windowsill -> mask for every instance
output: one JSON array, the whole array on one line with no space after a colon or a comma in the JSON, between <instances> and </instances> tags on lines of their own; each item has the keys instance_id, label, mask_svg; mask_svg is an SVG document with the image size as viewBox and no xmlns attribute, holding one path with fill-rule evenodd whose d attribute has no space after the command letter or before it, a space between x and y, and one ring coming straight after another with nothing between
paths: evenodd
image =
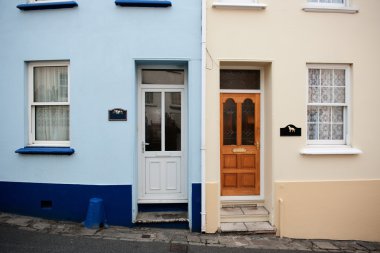
<instances>
[{"instance_id":1,"label":"windowsill","mask_svg":"<svg viewBox=\"0 0 380 253\"><path fill-rule=\"evenodd\" d=\"M309 5L311 4L307 5L305 5L304 8L302 8L303 11L308 12L330 13L340 13L355 14L359 12L359 9L350 7L329 6L327 6Z\"/></svg>"},{"instance_id":2,"label":"windowsill","mask_svg":"<svg viewBox=\"0 0 380 253\"><path fill-rule=\"evenodd\" d=\"M23 148L21 148L16 150L15 153L22 154L45 154L64 155L71 155L76 151L72 148L68 147L35 147L27 146Z\"/></svg>"},{"instance_id":3,"label":"windowsill","mask_svg":"<svg viewBox=\"0 0 380 253\"><path fill-rule=\"evenodd\" d=\"M172 5L171 1L149 0L115 0L115 4L122 7L165 7L171 7Z\"/></svg>"},{"instance_id":4,"label":"windowsill","mask_svg":"<svg viewBox=\"0 0 380 253\"><path fill-rule=\"evenodd\" d=\"M262 10L266 9L267 5L266 4L254 3L232 3L234 2L228 3L214 2L212 5L212 7L216 8L233 9L249 9Z\"/></svg>"},{"instance_id":5,"label":"windowsill","mask_svg":"<svg viewBox=\"0 0 380 253\"><path fill-rule=\"evenodd\" d=\"M325 146L318 147L316 146L310 146L305 148L300 151L300 154L305 155L355 155L362 154L362 152L360 149L349 147L351 146L331 146L333 147Z\"/></svg>"},{"instance_id":6,"label":"windowsill","mask_svg":"<svg viewBox=\"0 0 380 253\"><path fill-rule=\"evenodd\" d=\"M35 10L56 9L69 8L77 7L78 5L76 1L64 1L60 2L56 2L36 3L29 3L21 4L17 5L17 8L24 11Z\"/></svg>"}]
</instances>

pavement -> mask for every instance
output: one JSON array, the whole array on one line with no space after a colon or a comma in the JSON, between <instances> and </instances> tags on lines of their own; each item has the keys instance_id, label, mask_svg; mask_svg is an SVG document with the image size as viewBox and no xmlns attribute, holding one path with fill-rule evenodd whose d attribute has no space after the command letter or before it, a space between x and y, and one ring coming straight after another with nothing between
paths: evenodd
<instances>
[{"instance_id":1,"label":"pavement","mask_svg":"<svg viewBox=\"0 0 380 253\"><path fill-rule=\"evenodd\" d=\"M103 240L126 241L137 243L143 243L147 242L156 243L167 243L170 248L170 252L176 252L176 250L195 246L200 249L207 248L211 250L217 248L222 252L233 251L240 249L250 249L278 251L304 251L327 252L347 252L362 253L366 252L375 253L380 253L380 242L352 241L316 240L317 239L307 240L301 239L281 238L271 235L261 235L230 233L203 234L181 229L170 229L139 227L127 228L129 227L111 226L107 228L93 229L87 229L80 223L64 221L56 221L37 218L6 213L0 213L0 227L11 227L23 231L34 232L38 234L47 234L75 238L89 238ZM180 250L178 252L184 252Z\"/></svg>"}]
</instances>

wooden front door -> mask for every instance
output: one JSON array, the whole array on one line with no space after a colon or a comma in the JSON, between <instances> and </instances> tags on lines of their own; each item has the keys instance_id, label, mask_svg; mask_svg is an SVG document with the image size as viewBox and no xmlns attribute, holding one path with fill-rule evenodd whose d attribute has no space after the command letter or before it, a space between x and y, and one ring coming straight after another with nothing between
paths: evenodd
<instances>
[{"instance_id":1,"label":"wooden front door","mask_svg":"<svg viewBox=\"0 0 380 253\"><path fill-rule=\"evenodd\" d=\"M220 159L221 169L221 196L228 196L251 195L260 195L260 94L234 94L225 93L220 95L220 120L221 137L220 141L221 149Z\"/></svg>"}]
</instances>

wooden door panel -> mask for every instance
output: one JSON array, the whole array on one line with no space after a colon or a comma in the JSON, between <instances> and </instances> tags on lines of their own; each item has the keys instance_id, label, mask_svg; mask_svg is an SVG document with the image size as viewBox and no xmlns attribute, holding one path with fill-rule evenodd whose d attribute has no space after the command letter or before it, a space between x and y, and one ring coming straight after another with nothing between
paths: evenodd
<instances>
[{"instance_id":1,"label":"wooden door panel","mask_svg":"<svg viewBox=\"0 0 380 253\"><path fill-rule=\"evenodd\" d=\"M237 185L237 174L232 174L226 173L222 176L224 176L222 181L222 185L225 187L235 187L233 188L237 187L238 183Z\"/></svg>"},{"instance_id":2,"label":"wooden door panel","mask_svg":"<svg viewBox=\"0 0 380 253\"><path fill-rule=\"evenodd\" d=\"M221 194L225 196L256 195L260 195L260 150L259 146L260 140L260 94L237 94L221 94L220 101L220 119L221 117L220 141L221 149L220 147L221 181Z\"/></svg>"},{"instance_id":3,"label":"wooden door panel","mask_svg":"<svg viewBox=\"0 0 380 253\"><path fill-rule=\"evenodd\" d=\"M249 169L255 169L256 165L255 160L255 155L240 155L240 160L241 164L240 168Z\"/></svg>"},{"instance_id":4,"label":"wooden door panel","mask_svg":"<svg viewBox=\"0 0 380 253\"><path fill-rule=\"evenodd\" d=\"M236 168L238 167L237 162L237 155L224 155L224 160L223 158L224 164L224 168Z\"/></svg>"}]
</instances>

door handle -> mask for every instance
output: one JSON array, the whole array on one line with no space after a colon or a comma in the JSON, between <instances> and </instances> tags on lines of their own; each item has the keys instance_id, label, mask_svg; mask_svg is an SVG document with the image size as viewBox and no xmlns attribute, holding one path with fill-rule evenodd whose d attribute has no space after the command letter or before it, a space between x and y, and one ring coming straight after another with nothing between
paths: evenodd
<instances>
[{"instance_id":1,"label":"door handle","mask_svg":"<svg viewBox=\"0 0 380 253\"><path fill-rule=\"evenodd\" d=\"M149 143L145 143L143 140L142 142L142 153L146 152L145 151L145 146L147 146L151 144Z\"/></svg>"},{"instance_id":2,"label":"door handle","mask_svg":"<svg viewBox=\"0 0 380 253\"><path fill-rule=\"evenodd\" d=\"M257 150L260 150L260 141L259 143L257 140L256 145Z\"/></svg>"}]
</instances>

